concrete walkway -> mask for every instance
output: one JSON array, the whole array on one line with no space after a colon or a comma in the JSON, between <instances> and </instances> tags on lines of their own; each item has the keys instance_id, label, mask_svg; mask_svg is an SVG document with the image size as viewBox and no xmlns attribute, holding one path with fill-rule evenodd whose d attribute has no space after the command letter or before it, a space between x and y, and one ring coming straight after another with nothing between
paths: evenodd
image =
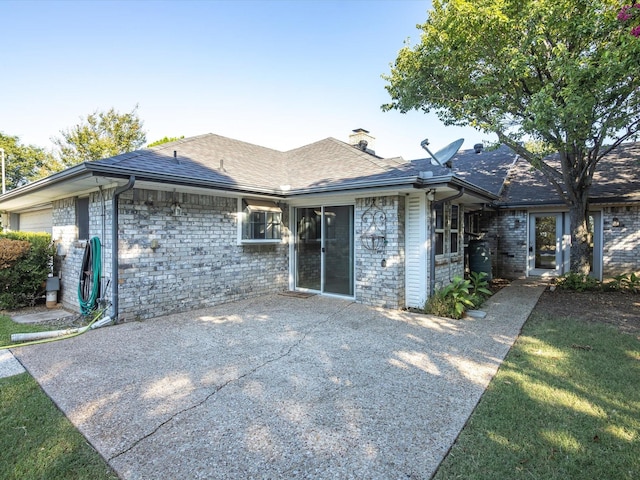
<instances>
[{"instance_id":1,"label":"concrete walkway","mask_svg":"<svg viewBox=\"0 0 640 480\"><path fill-rule=\"evenodd\" d=\"M319 296L304 298L270 295L198 311L100 329L65 341L15 349L14 353L66 415L123 478L207 478L234 479L257 478L430 478L450 448L515 339L544 288L542 284L518 281L494 295L485 306L488 313L485 319L452 320L404 312L370 308L350 302Z\"/></svg>"}]
</instances>

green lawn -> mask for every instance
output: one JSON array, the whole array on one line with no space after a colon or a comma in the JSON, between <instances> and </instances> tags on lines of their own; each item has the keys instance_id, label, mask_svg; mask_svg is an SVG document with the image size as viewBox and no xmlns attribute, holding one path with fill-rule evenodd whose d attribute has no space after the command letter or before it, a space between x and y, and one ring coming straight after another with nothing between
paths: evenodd
<instances>
[{"instance_id":1,"label":"green lawn","mask_svg":"<svg viewBox=\"0 0 640 480\"><path fill-rule=\"evenodd\" d=\"M12 345L11 338L11 334L18 333L28 333L54 329L52 327L43 327L42 325L30 324L19 324L12 321L9 317L0 315L0 347Z\"/></svg>"},{"instance_id":2,"label":"green lawn","mask_svg":"<svg viewBox=\"0 0 640 480\"><path fill-rule=\"evenodd\" d=\"M435 475L434 479L640 479L640 341L634 336L617 332L613 327L552 318L534 313L526 323L520 336L493 380L457 441Z\"/></svg>"},{"instance_id":3,"label":"green lawn","mask_svg":"<svg viewBox=\"0 0 640 480\"><path fill-rule=\"evenodd\" d=\"M114 479L118 478L98 453L87 443L85 439L47 396L28 373L0 379L0 451L0 479L85 479L89 480ZM37 326L16 324L7 317L0 316L0 345L7 345L10 341L10 333L38 331L43 329Z\"/></svg>"}]
</instances>

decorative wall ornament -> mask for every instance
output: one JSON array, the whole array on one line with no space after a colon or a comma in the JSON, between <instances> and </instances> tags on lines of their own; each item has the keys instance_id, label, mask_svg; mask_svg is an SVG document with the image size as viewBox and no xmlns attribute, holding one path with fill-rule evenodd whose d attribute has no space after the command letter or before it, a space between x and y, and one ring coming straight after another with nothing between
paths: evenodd
<instances>
[{"instance_id":1,"label":"decorative wall ornament","mask_svg":"<svg viewBox=\"0 0 640 480\"><path fill-rule=\"evenodd\" d=\"M361 241L365 249L379 252L383 252L387 243L386 236L386 213L373 202L371 206L366 210L363 213L361 217L362 223L362 228Z\"/></svg>"}]
</instances>

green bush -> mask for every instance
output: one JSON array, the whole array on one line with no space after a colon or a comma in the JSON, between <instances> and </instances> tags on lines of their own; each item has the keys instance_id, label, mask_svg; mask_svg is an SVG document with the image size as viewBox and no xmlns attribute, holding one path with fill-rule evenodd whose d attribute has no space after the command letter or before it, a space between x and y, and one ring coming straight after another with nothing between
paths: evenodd
<instances>
[{"instance_id":1,"label":"green bush","mask_svg":"<svg viewBox=\"0 0 640 480\"><path fill-rule=\"evenodd\" d=\"M9 268L12 266L30 249L31 245L28 241L9 239L10 238L0 238L0 269Z\"/></svg>"},{"instance_id":2,"label":"green bush","mask_svg":"<svg viewBox=\"0 0 640 480\"><path fill-rule=\"evenodd\" d=\"M469 278L471 289L470 287L470 292L472 296L472 301L475 307L481 306L488 297L492 295L492 293L489 289L489 284L487 280L488 274L485 272L470 272Z\"/></svg>"},{"instance_id":3,"label":"green bush","mask_svg":"<svg viewBox=\"0 0 640 480\"><path fill-rule=\"evenodd\" d=\"M622 274L614 277L608 282L604 285L607 289L626 292L633 293L640 293L640 275L636 275L634 272L629 274Z\"/></svg>"},{"instance_id":4,"label":"green bush","mask_svg":"<svg viewBox=\"0 0 640 480\"><path fill-rule=\"evenodd\" d=\"M452 298L444 295L442 290L438 290L432 295L428 299L424 307L424 313L430 314L438 316L451 318L455 309Z\"/></svg>"},{"instance_id":5,"label":"green bush","mask_svg":"<svg viewBox=\"0 0 640 480\"><path fill-rule=\"evenodd\" d=\"M578 273L570 272L559 277L556 281L557 287L563 290L568 290L580 292L600 290L602 287L601 283L596 279L590 276Z\"/></svg>"},{"instance_id":6,"label":"green bush","mask_svg":"<svg viewBox=\"0 0 640 480\"><path fill-rule=\"evenodd\" d=\"M455 276L450 284L435 292L427 301L424 309L425 313L457 319L460 319L468 308L474 307L474 294L471 289L471 281Z\"/></svg>"},{"instance_id":7,"label":"green bush","mask_svg":"<svg viewBox=\"0 0 640 480\"><path fill-rule=\"evenodd\" d=\"M45 283L50 271L51 261L55 251L50 234L42 233L14 232L1 232L0 239L5 239L29 242L30 248L18 257L11 265L0 268L0 308L7 309L12 309L24 306L34 305L37 298L43 295L45 288ZM13 242L3 242L0 245L13 245Z\"/></svg>"}]
</instances>

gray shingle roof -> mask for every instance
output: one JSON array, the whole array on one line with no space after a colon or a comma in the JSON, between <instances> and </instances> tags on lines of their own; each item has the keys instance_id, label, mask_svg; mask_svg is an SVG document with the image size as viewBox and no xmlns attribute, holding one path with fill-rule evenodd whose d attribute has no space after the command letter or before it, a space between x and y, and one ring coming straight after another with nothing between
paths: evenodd
<instances>
[{"instance_id":1,"label":"gray shingle roof","mask_svg":"<svg viewBox=\"0 0 640 480\"><path fill-rule=\"evenodd\" d=\"M398 178L411 173L411 165L401 159L383 159L360 150L333 138L328 138L287 152L283 152L212 134L207 134L109 158L91 162L91 166L116 168L141 174L163 175L199 181L207 181L277 190L286 185L293 190L332 185L339 186L366 179Z\"/></svg>"},{"instance_id":2,"label":"gray shingle roof","mask_svg":"<svg viewBox=\"0 0 640 480\"><path fill-rule=\"evenodd\" d=\"M173 176L187 179L226 183L237 185L249 185L266 188L278 188L281 180L285 175L284 155L282 152L213 134L208 134L164 144L154 147L92 162L96 166L116 167L148 174ZM177 155L174 159L174 150Z\"/></svg>"},{"instance_id":3,"label":"gray shingle roof","mask_svg":"<svg viewBox=\"0 0 640 480\"><path fill-rule=\"evenodd\" d=\"M589 197L591 203L610 203L636 201L640 201L640 142L623 144L601 159L594 174L593 181ZM509 175L509 179L500 203L511 205L540 204L561 205L565 203L556 190L539 171L535 170L525 161L521 159L516 162ZM558 165L558 161L552 157L547 161Z\"/></svg>"},{"instance_id":4,"label":"gray shingle roof","mask_svg":"<svg viewBox=\"0 0 640 480\"><path fill-rule=\"evenodd\" d=\"M477 190L482 195L500 197L500 205L563 204L562 200L540 173L534 170L523 160L517 160L513 151L505 146L477 153L473 150L460 151L452 159L453 169L432 165L429 158L407 161L399 157L386 159L370 154L341 141L330 138L284 152L213 134L206 134L75 166L34 183L7 193L7 197L30 195L42 187L61 184L65 181L84 174L124 178L134 174L137 179L170 184L280 195L285 195L286 185L291 195L317 191L338 190L368 186L381 187L444 182L453 182ZM595 175L591 195L593 201L611 202L620 201L640 201L640 142L623 144L601 161ZM433 181L420 172L432 172Z\"/></svg>"},{"instance_id":5,"label":"gray shingle roof","mask_svg":"<svg viewBox=\"0 0 640 480\"><path fill-rule=\"evenodd\" d=\"M399 162L395 159L382 159L353 147L348 144L332 138L329 138L286 152L287 183L294 189L331 185L344 185L355 181L399 178L414 173L409 162Z\"/></svg>"},{"instance_id":6,"label":"gray shingle roof","mask_svg":"<svg viewBox=\"0 0 640 480\"><path fill-rule=\"evenodd\" d=\"M476 153L473 149L459 151L452 159L452 169L432 165L430 157L412 161L413 167L419 171L431 171L436 175L444 175L448 172L453 174L469 183L473 184L496 195L500 194L505 179L516 157L515 153L507 146L501 145L497 149L489 150L484 150L480 153Z\"/></svg>"}]
</instances>

